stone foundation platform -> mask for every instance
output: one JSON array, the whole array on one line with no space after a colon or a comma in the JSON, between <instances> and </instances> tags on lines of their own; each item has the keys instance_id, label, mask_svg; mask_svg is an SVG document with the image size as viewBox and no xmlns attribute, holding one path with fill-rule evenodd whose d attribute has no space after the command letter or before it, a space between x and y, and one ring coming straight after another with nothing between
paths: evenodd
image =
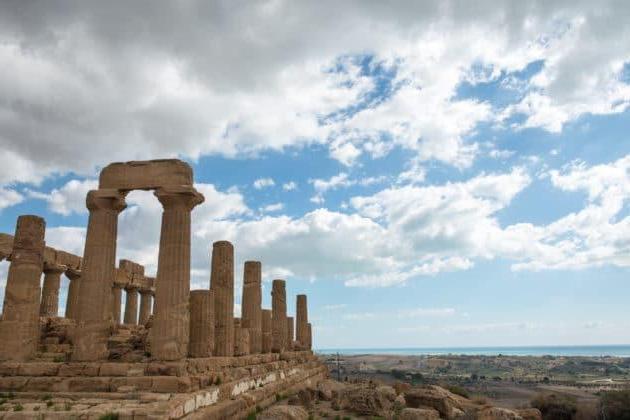
<instances>
[{"instance_id":1,"label":"stone foundation platform","mask_svg":"<svg viewBox=\"0 0 630 420\"><path fill-rule=\"evenodd\" d=\"M57 419L97 419L108 413L117 413L120 419L176 419L180 418L227 419L243 417L307 386L314 386L327 375L327 370L310 351L302 351L231 357L217 357L190 359L174 362L41 362L0 362L0 389L4 403L0 405L0 419L24 419L28 418Z\"/></svg>"}]
</instances>

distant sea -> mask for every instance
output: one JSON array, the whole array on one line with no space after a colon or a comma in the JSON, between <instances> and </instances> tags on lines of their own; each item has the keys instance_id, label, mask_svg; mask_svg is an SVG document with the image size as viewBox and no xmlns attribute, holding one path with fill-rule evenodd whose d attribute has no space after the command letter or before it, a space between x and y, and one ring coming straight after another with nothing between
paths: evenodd
<instances>
[{"instance_id":1,"label":"distant sea","mask_svg":"<svg viewBox=\"0 0 630 420\"><path fill-rule=\"evenodd\" d=\"M319 354L333 354L338 353L344 355L361 355L365 354L380 355L484 355L494 356L496 355L527 356L542 356L546 355L557 356L605 356L630 357L630 345L585 345L583 346L534 346L512 347L461 347L405 348L357 348L349 349L337 348L316 349L315 352Z\"/></svg>"}]
</instances>

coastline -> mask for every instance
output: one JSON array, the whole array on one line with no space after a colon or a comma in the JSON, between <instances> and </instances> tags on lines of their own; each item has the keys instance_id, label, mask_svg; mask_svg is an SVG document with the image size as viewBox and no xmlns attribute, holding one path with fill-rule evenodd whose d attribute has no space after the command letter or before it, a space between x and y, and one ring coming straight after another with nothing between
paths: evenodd
<instances>
[{"instance_id":1,"label":"coastline","mask_svg":"<svg viewBox=\"0 0 630 420\"><path fill-rule=\"evenodd\" d=\"M446 355L469 356L533 356L538 357L549 356L562 357L630 357L630 344L613 344L609 345L575 345L571 346L563 345L539 346L487 346L465 347L435 347L389 348L320 348L313 350L320 355L340 354L346 356L359 356L363 355L384 356L433 356Z\"/></svg>"}]
</instances>

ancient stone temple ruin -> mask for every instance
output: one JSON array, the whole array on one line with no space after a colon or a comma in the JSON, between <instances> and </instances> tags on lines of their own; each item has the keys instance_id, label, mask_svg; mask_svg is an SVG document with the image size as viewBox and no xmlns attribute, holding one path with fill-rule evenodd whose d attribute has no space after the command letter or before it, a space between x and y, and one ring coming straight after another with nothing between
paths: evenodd
<instances>
[{"instance_id":1,"label":"ancient stone temple ruin","mask_svg":"<svg viewBox=\"0 0 630 420\"><path fill-rule=\"evenodd\" d=\"M0 259L10 261L0 328L0 392L9 393L21 401L23 418L96 418L111 413L123 418L238 418L275 402L279 395L285 396L307 386L313 386L327 375L327 370L311 352L311 327L308 321L305 294L296 297L295 318L287 316L286 280L273 280L271 309L262 309L262 266L260 261L245 261L241 318L234 316L234 246L228 241L216 241L211 248L209 289L190 291L191 235L191 213L205 198L193 187L193 173L189 165L179 160L156 160L110 164L100 173L99 188L88 192L86 202L89 215L83 255L79 256L45 245L45 222L41 217L26 215L18 218L14 235L0 233ZM143 266L127 259L117 260L116 250L118 217L126 208L125 197L132 190L152 190L163 209L156 277L148 276ZM61 281L68 281L65 313L59 317Z\"/></svg>"}]
</instances>

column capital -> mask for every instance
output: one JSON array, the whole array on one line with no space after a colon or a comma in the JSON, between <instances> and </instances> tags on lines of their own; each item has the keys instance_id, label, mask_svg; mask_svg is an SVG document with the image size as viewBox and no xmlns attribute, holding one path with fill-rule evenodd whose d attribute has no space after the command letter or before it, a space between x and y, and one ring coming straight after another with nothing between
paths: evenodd
<instances>
[{"instance_id":1,"label":"column capital","mask_svg":"<svg viewBox=\"0 0 630 420\"><path fill-rule=\"evenodd\" d=\"M81 270L77 270L72 268L68 268L65 272L66 277L72 281L73 281L80 278L82 274Z\"/></svg>"},{"instance_id":2,"label":"column capital","mask_svg":"<svg viewBox=\"0 0 630 420\"><path fill-rule=\"evenodd\" d=\"M100 210L105 210L114 211L118 213L126 208L125 198L126 194L115 189L100 189L89 191L86 198L86 205L89 211Z\"/></svg>"},{"instance_id":3,"label":"column capital","mask_svg":"<svg viewBox=\"0 0 630 420\"><path fill-rule=\"evenodd\" d=\"M126 287L126 284L121 283L117 282L115 282L112 284L112 288L117 288L122 290L123 289Z\"/></svg>"},{"instance_id":4,"label":"column capital","mask_svg":"<svg viewBox=\"0 0 630 420\"><path fill-rule=\"evenodd\" d=\"M128 284L124 286L125 291L130 292L134 292L139 290L139 286L134 284Z\"/></svg>"},{"instance_id":5,"label":"column capital","mask_svg":"<svg viewBox=\"0 0 630 420\"><path fill-rule=\"evenodd\" d=\"M51 274L60 274L64 272L69 268L64 265L57 264L46 262L44 262L43 271L46 274L50 273Z\"/></svg>"},{"instance_id":6,"label":"column capital","mask_svg":"<svg viewBox=\"0 0 630 420\"><path fill-rule=\"evenodd\" d=\"M148 295L152 294L152 289L150 288L140 287L138 291L141 295Z\"/></svg>"},{"instance_id":7,"label":"column capital","mask_svg":"<svg viewBox=\"0 0 630 420\"><path fill-rule=\"evenodd\" d=\"M204 202L204 196L192 187L186 186L171 186L167 187L162 187L155 190L154 194L163 206L164 210L182 208L190 211L196 206Z\"/></svg>"}]
</instances>

